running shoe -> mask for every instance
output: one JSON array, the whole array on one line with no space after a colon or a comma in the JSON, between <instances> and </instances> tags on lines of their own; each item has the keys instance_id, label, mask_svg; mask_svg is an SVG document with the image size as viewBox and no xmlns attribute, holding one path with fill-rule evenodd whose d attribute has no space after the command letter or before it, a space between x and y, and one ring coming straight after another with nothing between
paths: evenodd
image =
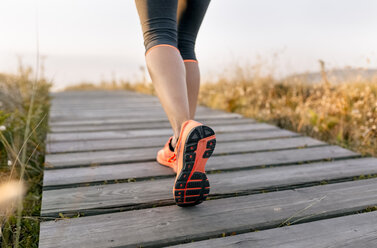
<instances>
[{"instance_id":1,"label":"running shoe","mask_svg":"<svg viewBox=\"0 0 377 248\"><path fill-rule=\"evenodd\" d=\"M176 154L175 156L174 150L171 150L170 145L173 136L171 136L162 149L158 151L157 156L157 162L162 165L172 168L175 171L173 172L177 172L176 167L176 162L175 164L176 158Z\"/></svg>"},{"instance_id":2,"label":"running shoe","mask_svg":"<svg viewBox=\"0 0 377 248\"><path fill-rule=\"evenodd\" d=\"M173 189L173 193L176 204L181 207L197 205L204 201L207 197L210 189L209 182L205 173L205 166L208 159L213 153L216 143L215 133L211 128L193 120L188 120L182 124L182 127L177 144L175 148L177 174Z\"/></svg>"}]
</instances>

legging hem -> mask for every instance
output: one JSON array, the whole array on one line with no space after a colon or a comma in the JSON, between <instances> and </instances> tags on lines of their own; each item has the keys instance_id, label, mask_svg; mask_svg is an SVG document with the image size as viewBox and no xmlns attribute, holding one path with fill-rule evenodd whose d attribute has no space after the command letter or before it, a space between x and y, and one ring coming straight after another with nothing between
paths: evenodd
<instances>
[{"instance_id":1,"label":"legging hem","mask_svg":"<svg viewBox=\"0 0 377 248\"><path fill-rule=\"evenodd\" d=\"M194 59L184 59L183 62L191 62L198 63L198 61Z\"/></svg>"},{"instance_id":2,"label":"legging hem","mask_svg":"<svg viewBox=\"0 0 377 248\"><path fill-rule=\"evenodd\" d=\"M151 47L145 52L145 56L147 56L147 55L152 49L157 47L164 46L175 48L178 52L180 52L178 48L172 45L168 44L157 44L159 45L155 45Z\"/></svg>"}]
</instances>

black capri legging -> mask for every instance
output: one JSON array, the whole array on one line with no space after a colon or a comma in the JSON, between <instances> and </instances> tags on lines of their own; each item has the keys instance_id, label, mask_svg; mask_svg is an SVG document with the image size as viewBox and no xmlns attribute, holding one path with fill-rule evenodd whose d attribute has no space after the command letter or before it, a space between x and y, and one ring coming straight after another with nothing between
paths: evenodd
<instances>
[{"instance_id":1,"label":"black capri legging","mask_svg":"<svg viewBox=\"0 0 377 248\"><path fill-rule=\"evenodd\" d=\"M136 5L142 27L145 50L145 56L153 47L160 46L172 46L178 49L184 61L197 61L195 53L195 41L201 24L209 4L211 0L135 0Z\"/></svg>"}]
</instances>

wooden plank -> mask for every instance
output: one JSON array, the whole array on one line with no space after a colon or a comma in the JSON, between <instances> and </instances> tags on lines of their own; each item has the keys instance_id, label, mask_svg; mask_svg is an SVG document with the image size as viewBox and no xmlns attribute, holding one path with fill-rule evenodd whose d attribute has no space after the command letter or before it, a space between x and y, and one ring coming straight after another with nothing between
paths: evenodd
<instances>
[{"instance_id":1,"label":"wooden plank","mask_svg":"<svg viewBox=\"0 0 377 248\"><path fill-rule=\"evenodd\" d=\"M114 113L110 113L106 114L106 113L99 115L84 112L80 114L75 115L63 116L50 117L49 119L51 123L56 122L66 121L79 120L96 120L106 118L139 118L143 119L145 117L149 118L152 117L158 117L163 116L166 114L162 111L156 111L149 113L142 112L138 112L134 111L135 112L125 113L120 113L118 114ZM227 114L222 113L208 112L209 113L202 114L198 114L196 118L214 117L219 118L220 116L229 115L226 113Z\"/></svg>"},{"instance_id":2,"label":"wooden plank","mask_svg":"<svg viewBox=\"0 0 377 248\"><path fill-rule=\"evenodd\" d=\"M43 184L45 189L51 187L60 187L72 185L98 182L103 183L103 182L112 181L144 178L173 176L174 172L167 167L160 165L156 162L144 162L140 163L118 164L114 165L98 166L58 169L44 171L44 175Z\"/></svg>"},{"instance_id":3,"label":"wooden plank","mask_svg":"<svg viewBox=\"0 0 377 248\"><path fill-rule=\"evenodd\" d=\"M92 99L93 97L90 99L75 99L73 98L69 99L63 98L65 99L60 99L54 98L52 101L53 104L52 107L57 109L61 108L62 109L66 108L71 107L75 108L95 106L99 106L102 104L110 104L112 103L123 104L126 106L127 103L133 104L136 103L158 103L160 102L158 98L156 97L122 97L108 98Z\"/></svg>"},{"instance_id":4,"label":"wooden plank","mask_svg":"<svg viewBox=\"0 0 377 248\"><path fill-rule=\"evenodd\" d=\"M55 119L68 118L80 118L80 119L88 117L88 118L92 118L93 116L98 117L116 116L119 117L125 116L125 117L137 114L148 115L155 115L159 114L162 115L166 115L163 109L158 103L153 106L149 106L136 108L126 108L120 109L108 107L102 107L102 109L94 110L75 110L75 109L56 111L51 111L49 114L49 118L53 120ZM223 114L223 111L219 111L213 110L206 108L198 108L197 112L196 110L197 115L206 115Z\"/></svg>"},{"instance_id":5,"label":"wooden plank","mask_svg":"<svg viewBox=\"0 0 377 248\"><path fill-rule=\"evenodd\" d=\"M209 168L215 168L219 170L226 169L237 169L250 167L250 163L253 164L257 162L259 164L272 164L269 162L282 161L296 162L299 161L310 161L313 159L319 159L346 158L357 156L357 154L348 150L335 146L325 146L321 147L299 149L298 151L290 150L275 151L270 153L264 152L247 153L243 154L233 154L225 156L215 156L208 161ZM102 151L95 152L69 153L68 156L63 157L64 154L54 154L46 155L46 168L65 168L95 165L101 164L101 165L121 163L127 163L153 161L155 160L155 155L160 148L146 148L144 149L134 149L134 153L130 153L130 149L126 150ZM146 154L152 154L149 159L146 159Z\"/></svg>"},{"instance_id":6,"label":"wooden plank","mask_svg":"<svg viewBox=\"0 0 377 248\"><path fill-rule=\"evenodd\" d=\"M95 101L99 99L106 98L113 99L118 97L119 98L154 98L154 96L140 93L139 92L122 90L112 91L108 90L102 90L98 91L94 90L93 91L89 90L87 91L67 91L63 92L51 93L51 95L55 101L70 99L75 99L79 100L80 99L87 98L91 100L91 101ZM65 101L61 101L65 104L67 102Z\"/></svg>"},{"instance_id":7,"label":"wooden plank","mask_svg":"<svg viewBox=\"0 0 377 248\"><path fill-rule=\"evenodd\" d=\"M113 101L109 100L105 100L100 102L93 102L90 100L88 100L88 104L78 104L80 103L74 104L75 103L69 104L57 104L54 100L51 109L53 111L63 111L68 110L66 111L79 110L98 110L106 108L111 108L111 106L118 108L138 107L155 106L159 104L160 103L158 99L152 99L148 100L140 99L129 100L125 99L127 100L117 100ZM68 101L70 100L65 100Z\"/></svg>"},{"instance_id":8,"label":"wooden plank","mask_svg":"<svg viewBox=\"0 0 377 248\"><path fill-rule=\"evenodd\" d=\"M123 123L115 124L93 125L77 125L54 127L55 126L50 127L50 133L82 132L104 131L115 130L126 130L149 129L154 129L169 128L171 127L170 123L166 120L167 121L155 122L145 122ZM246 118L237 118L237 119L209 120L204 123L207 125L220 125L218 124L225 125L250 124L255 123L255 120Z\"/></svg>"},{"instance_id":9,"label":"wooden plank","mask_svg":"<svg viewBox=\"0 0 377 248\"><path fill-rule=\"evenodd\" d=\"M63 104L67 104L67 101L62 101L68 99L73 100L77 100L81 99L86 98L91 101L97 101L103 99L117 99L115 98L123 99L146 98L155 98L155 96L129 91L123 90L119 90L121 91L77 91L63 92L59 92L51 94L53 98L53 100L59 102L60 100ZM88 103L83 101L82 101L82 103ZM68 103L71 103L70 100Z\"/></svg>"},{"instance_id":10,"label":"wooden plank","mask_svg":"<svg viewBox=\"0 0 377 248\"><path fill-rule=\"evenodd\" d=\"M131 122L141 122L151 120L158 120L163 121L167 120L167 119L166 115L145 115L139 116L130 115L128 116L121 117L117 116L112 117L110 116L105 117L107 118L91 119L77 119L57 120L53 120L49 119L49 125L75 125L85 123L90 125L91 123L104 122L110 122L113 120L121 120L124 122L128 121ZM240 118L240 115L235 113L224 113L224 114L202 115L196 115L195 119L198 120L222 119L231 118Z\"/></svg>"},{"instance_id":11,"label":"wooden plank","mask_svg":"<svg viewBox=\"0 0 377 248\"><path fill-rule=\"evenodd\" d=\"M66 153L56 154L46 154L46 164L56 167L75 166L80 165L103 164L128 162L147 161L151 161L155 160L157 152L162 148L160 147L153 147L149 148L144 148L126 149L103 151ZM247 141L237 141L230 143L218 143L214 153L216 155L222 155L236 153L269 151L294 148L318 146L321 145L327 145L324 142L307 137L291 137L293 138L281 139L255 140Z\"/></svg>"},{"instance_id":12,"label":"wooden plank","mask_svg":"<svg viewBox=\"0 0 377 248\"><path fill-rule=\"evenodd\" d=\"M292 222L299 220L313 220L332 217L356 212L377 204L377 178L352 182L341 183L290 190L208 201L193 208L180 208L176 206L170 206L77 218L56 221L42 222L40 227L40 247L92 247L110 247L158 246L176 244L213 237L217 237L223 233L240 232L245 232L255 229L262 229L276 227L287 221Z\"/></svg>"},{"instance_id":13,"label":"wooden plank","mask_svg":"<svg viewBox=\"0 0 377 248\"><path fill-rule=\"evenodd\" d=\"M210 195L228 195L235 194L239 195L244 194L257 193L261 191L301 187L307 185L311 185L325 181L336 181L350 179L363 175L377 174L377 158L362 158L358 159L344 160L332 162L326 162L287 166L275 168L271 168L249 171L238 171L225 173L209 174L208 176L211 187ZM167 203L174 204L171 191L174 182L174 178L168 178L159 180L132 182L134 183L123 183L63 189L43 191L42 216L58 216L59 213L70 214L75 214L78 212L91 214L104 212L111 208L115 209L141 205L147 205L151 206L156 204ZM76 174L73 170L72 177ZM174 174L169 170L170 175Z\"/></svg>"},{"instance_id":14,"label":"wooden plank","mask_svg":"<svg viewBox=\"0 0 377 248\"><path fill-rule=\"evenodd\" d=\"M335 146L320 147L270 152L260 152L249 154L240 155L214 156L207 162L206 171L216 171L220 170L224 171L242 169L259 168L269 166L276 166L292 164L300 164L304 162L312 162L319 161L331 158L334 159L341 159L350 158L358 156L357 154L348 150ZM81 168L49 170L45 170L44 175L44 186L52 186L63 185L86 182L95 182L109 180L141 178L160 176L168 176L173 174L168 169L160 165L156 162L143 162L141 163L132 163L115 165L111 165ZM237 162L237 159L241 159L243 162Z\"/></svg>"},{"instance_id":15,"label":"wooden plank","mask_svg":"<svg viewBox=\"0 0 377 248\"><path fill-rule=\"evenodd\" d=\"M118 149L139 148L156 147L160 147L160 148L164 145L168 138L167 136L155 136L157 137L139 138L132 138L108 140L104 142L103 140L77 141L59 142L49 143L46 145L47 153L64 153L69 152L92 151L111 150ZM254 132L222 133L216 135L217 142L221 142L240 141L264 139L279 138L287 138L300 136L301 135L287 130L277 129L275 130L271 130L267 132Z\"/></svg>"},{"instance_id":16,"label":"wooden plank","mask_svg":"<svg viewBox=\"0 0 377 248\"><path fill-rule=\"evenodd\" d=\"M159 99L154 99L152 100L138 100L134 101L134 100L119 101L113 102L108 100L97 103L90 101L89 104L71 104L59 105L55 104L55 101L53 101L53 105L51 107L51 111L70 111L75 110L73 111L86 110L100 110L106 108L111 108L111 105L114 109L135 108L151 106L155 106L159 103ZM197 107L202 108L206 108L208 107L198 105L200 106Z\"/></svg>"},{"instance_id":17,"label":"wooden plank","mask_svg":"<svg viewBox=\"0 0 377 248\"><path fill-rule=\"evenodd\" d=\"M138 118L129 118L125 117L119 118L120 117L114 118L107 118L96 120L76 120L72 121L72 120L67 121L51 122L49 124L50 127L58 127L81 126L97 125L114 124L129 124L133 123L154 122L164 122L168 121L167 116L161 116L155 117L145 116ZM219 121L229 119L239 119L243 117L238 114L232 113L226 113L221 115L211 116L197 116L196 119L201 122L206 122L210 120L215 120Z\"/></svg>"},{"instance_id":18,"label":"wooden plank","mask_svg":"<svg viewBox=\"0 0 377 248\"><path fill-rule=\"evenodd\" d=\"M162 148L160 147L153 147L151 148L141 148L103 151L87 152L82 152L58 154L49 154L45 156L46 164L56 167L60 167L83 165L117 163L126 162L149 161L155 160L157 152ZM281 139L255 140L253 141L237 141L230 143L224 143L218 142L214 154L219 155L246 152L250 152L267 151L284 149L325 145L325 143L308 137L291 137L293 138Z\"/></svg>"},{"instance_id":19,"label":"wooden plank","mask_svg":"<svg viewBox=\"0 0 377 248\"><path fill-rule=\"evenodd\" d=\"M340 217L301 224L256 232L248 233L203 241L174 246L176 248L189 248L206 247L211 248L228 247L239 248L244 247L263 248L267 247L272 248L297 248L301 247L322 248L364 248L377 247L377 226L375 221L377 218L377 211L372 212Z\"/></svg>"},{"instance_id":20,"label":"wooden plank","mask_svg":"<svg viewBox=\"0 0 377 248\"><path fill-rule=\"evenodd\" d=\"M83 140L97 140L102 139L102 140L118 138L146 137L163 136L168 136L172 135L172 128L167 128L165 129L138 130L120 131L112 131L90 132L64 133L56 133L48 134L48 142L68 141ZM249 131L275 130L278 128L275 126L263 123L257 123L253 124L243 124L227 126L215 125L211 126L216 133L232 132Z\"/></svg>"},{"instance_id":21,"label":"wooden plank","mask_svg":"<svg viewBox=\"0 0 377 248\"><path fill-rule=\"evenodd\" d=\"M140 112L144 110L148 112L149 111L158 109L159 110L163 110L162 106L157 102L147 102L143 103L137 102L134 103L130 102L120 104L108 102L104 103L95 105L91 104L85 107L77 107L69 106L57 108L52 108L50 112L55 115L62 114L64 115L69 114L76 114L85 111L93 113L112 112L135 111L139 110ZM204 106L198 105L195 113L206 113L210 112L217 113L225 113L225 111L212 109Z\"/></svg>"},{"instance_id":22,"label":"wooden plank","mask_svg":"<svg viewBox=\"0 0 377 248\"><path fill-rule=\"evenodd\" d=\"M53 100L53 104L51 108L52 111L66 111L64 110L70 111L75 110L79 111L80 110L99 110L107 108L111 108L111 106L115 107L116 108L134 108L150 106L155 106L159 104L160 103L158 99L148 100L137 99L135 100L117 100L115 101L107 100L99 102L93 102L90 100L88 100L88 104L65 104L57 105Z\"/></svg>"},{"instance_id":23,"label":"wooden plank","mask_svg":"<svg viewBox=\"0 0 377 248\"><path fill-rule=\"evenodd\" d=\"M59 102L54 99L52 102L52 110L79 109L94 109L103 107L118 106L132 106L140 104L140 106L145 105L157 105L161 102L156 98L127 98L105 99L106 98L95 101L91 99L83 99L79 100L75 99L65 99ZM82 103L86 101L88 103Z\"/></svg>"}]
</instances>

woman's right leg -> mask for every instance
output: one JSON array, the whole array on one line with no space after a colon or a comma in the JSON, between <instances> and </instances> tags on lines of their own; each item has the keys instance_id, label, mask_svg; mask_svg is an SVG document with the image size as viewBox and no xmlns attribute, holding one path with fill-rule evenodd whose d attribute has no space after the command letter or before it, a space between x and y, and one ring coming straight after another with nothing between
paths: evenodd
<instances>
[{"instance_id":1,"label":"woman's right leg","mask_svg":"<svg viewBox=\"0 0 377 248\"><path fill-rule=\"evenodd\" d=\"M177 46L177 28L176 24L177 6L177 0L135 0L136 6L138 11L143 32L144 42L146 50L146 64L158 97L167 115L173 130L174 135L172 142L173 148L175 145L179 136L182 123L190 119L187 89L186 82L186 73L183 61Z\"/></svg>"}]
</instances>

